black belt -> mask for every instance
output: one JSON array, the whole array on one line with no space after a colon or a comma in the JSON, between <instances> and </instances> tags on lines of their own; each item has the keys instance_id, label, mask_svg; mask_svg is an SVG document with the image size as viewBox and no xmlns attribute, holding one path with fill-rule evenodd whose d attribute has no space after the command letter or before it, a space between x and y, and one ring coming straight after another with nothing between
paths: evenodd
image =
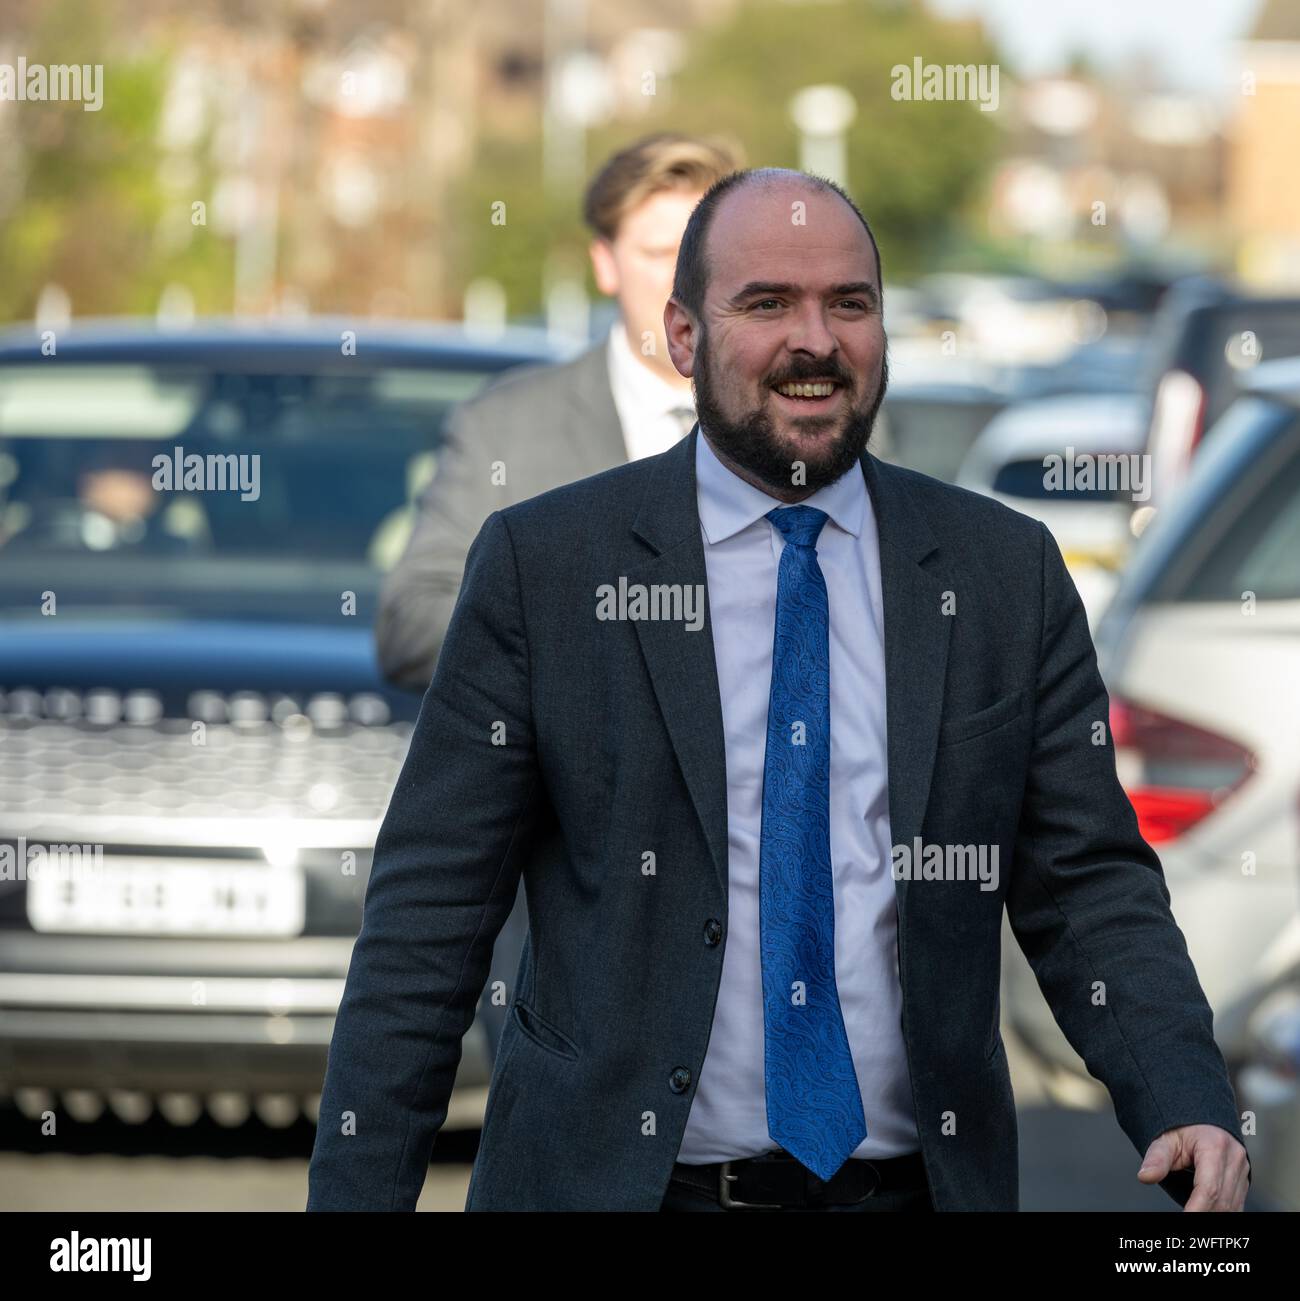
<instances>
[{"instance_id":1,"label":"black belt","mask_svg":"<svg viewBox=\"0 0 1300 1301\"><path fill-rule=\"evenodd\" d=\"M671 1179L699 1190L717 1199L724 1208L769 1209L791 1206L849 1205L859 1203L876 1194L927 1189L923 1158L919 1152L881 1160L848 1159L829 1181L823 1181L782 1148L747 1159L708 1164L674 1163Z\"/></svg>"}]
</instances>

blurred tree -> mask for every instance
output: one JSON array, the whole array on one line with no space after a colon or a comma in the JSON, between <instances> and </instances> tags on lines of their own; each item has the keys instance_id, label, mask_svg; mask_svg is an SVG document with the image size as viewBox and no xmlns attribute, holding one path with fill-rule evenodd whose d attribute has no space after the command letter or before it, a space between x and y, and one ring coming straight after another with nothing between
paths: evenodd
<instances>
[{"instance_id":1,"label":"blurred tree","mask_svg":"<svg viewBox=\"0 0 1300 1301\"><path fill-rule=\"evenodd\" d=\"M159 237L165 221L189 220L189 201L183 213L170 213L160 174L162 156L155 139L167 75L168 51L155 46L144 56L128 46L129 14L116 4L85 5L74 0L60 0L45 6L6 5L9 58L23 53L29 65L102 64L102 107L88 112L81 102L5 102L0 109L0 319L30 319L42 286L54 282L69 292L76 316L110 313L154 313L164 286L179 282L189 290L199 311L230 309L231 253L227 243L200 226L183 248Z\"/></svg>"},{"instance_id":2,"label":"blurred tree","mask_svg":"<svg viewBox=\"0 0 1300 1301\"><path fill-rule=\"evenodd\" d=\"M564 250L580 256L587 242L580 214L581 196L548 193L543 181L540 133L536 138L506 140L489 138L482 141L473 165L454 188L452 202L457 217L446 225L452 246L447 262L449 284L460 290L478 275L494 278L504 286L510 318L536 314L542 310L544 269L549 255Z\"/></svg>"},{"instance_id":3,"label":"blurred tree","mask_svg":"<svg viewBox=\"0 0 1300 1301\"><path fill-rule=\"evenodd\" d=\"M1002 146L996 114L962 101L896 100L891 94L897 64L997 64L997 55L976 23L944 21L913 0L745 0L719 25L687 33L684 63L669 79L659 75L651 111L622 116L589 135L589 171L607 155L635 137L661 128L730 136L742 143L751 166L799 166L799 136L789 112L793 94L811 84L836 84L848 90L857 102L857 116L848 133L848 188L863 209L879 241L887 277L908 277L926 269L950 248L974 213L972 206ZM463 283L481 274L505 283L513 316L538 310L541 289L541 264L548 251L581 252L588 240L579 216L581 194L573 193L562 207L542 195L537 140L488 143L461 188L456 266ZM511 215L506 228L492 227L485 216L493 199L504 200ZM1009 90L998 78L1002 105Z\"/></svg>"},{"instance_id":4,"label":"blurred tree","mask_svg":"<svg viewBox=\"0 0 1300 1301\"><path fill-rule=\"evenodd\" d=\"M470 163L402 121L369 134L329 105L300 103L304 58L349 57L353 16L315 32L293 0L263 0L259 25L250 26L243 0L217 0L196 10L161 0L146 13L124 0L0 0L0 47L9 61L22 52L30 64L103 64L102 110L87 113L80 103L0 102L0 319L30 317L42 287L53 282L68 290L75 314L154 312L164 289L175 284L200 312L230 311L235 277L231 227L191 224L192 201L214 202L215 138L229 107L204 108L204 136L169 152L159 133L179 51L224 30L234 34L223 48L249 60L266 47L255 73L279 99L277 138L290 153L278 187L280 214L275 274L307 290L312 306L368 311L384 288L419 312L455 310L466 283L482 275L502 282L513 318L540 311L547 268L586 266L580 183L561 188L543 183L541 114L521 104L473 132ZM888 277L906 276L961 248L973 202L999 146L997 115L965 102L897 101L891 95L896 64L987 64L995 58L977 24L942 21L915 0L742 0L719 24L681 31L684 59L676 70L630 68L626 58L608 65L636 83L611 87L620 110L585 142L588 174L615 148L648 131L672 128L733 137L755 165L798 165L798 137L788 111L792 94L811 83L842 84L859 105L848 139L849 185L877 231ZM383 192L404 196L397 212L370 219L371 239L330 223L320 187L326 164L361 148ZM469 92L447 67L430 67L422 76L443 91L438 105L422 92L417 120L447 122ZM418 0L372 0L371 9L400 33ZM424 48L452 48L444 25L420 29ZM421 205L436 207L433 239L420 216ZM643 95L642 77L650 70L659 78L654 97ZM223 64L217 56L207 71L220 82ZM451 9L440 0L439 23L451 23ZM338 11L311 9L321 25Z\"/></svg>"}]
</instances>

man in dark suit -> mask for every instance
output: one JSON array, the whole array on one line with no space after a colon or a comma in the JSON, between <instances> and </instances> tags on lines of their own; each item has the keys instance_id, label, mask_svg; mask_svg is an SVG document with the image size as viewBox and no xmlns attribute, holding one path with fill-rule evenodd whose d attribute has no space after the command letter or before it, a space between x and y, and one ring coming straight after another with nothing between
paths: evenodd
<instances>
[{"instance_id":1,"label":"man in dark suit","mask_svg":"<svg viewBox=\"0 0 1300 1301\"><path fill-rule=\"evenodd\" d=\"M413 1208L498 930L523 879L531 925L469 1189L467 1209L702 1209L1009 1210L1018 1208L1017 1123L997 1010L1002 909L1066 1035L1112 1096L1119 1124L1145 1159L1139 1174L1191 1209L1241 1209L1249 1174L1230 1083L1159 865L1117 780L1102 687L1082 605L1049 532L1026 515L872 456L865 448L887 381L879 256L865 220L839 188L796 172L742 172L712 187L687 224L665 322L674 364L695 381L699 426L670 450L492 513L472 546L459 601L377 845L363 918L333 1039L311 1167L308 1209Z\"/></svg>"},{"instance_id":2,"label":"man in dark suit","mask_svg":"<svg viewBox=\"0 0 1300 1301\"><path fill-rule=\"evenodd\" d=\"M661 452L689 432L695 417L690 381L674 369L663 336L663 305L670 293L678 246L691 210L709 186L739 165L727 144L661 132L639 140L612 155L592 177L582 207L593 238L589 250L598 290L617 300L620 316L604 339L567 364L515 369L451 414L435 477L421 498L409 545L381 589L376 625L376 650L383 674L396 685L423 693L429 684L456 598L469 546L489 513L607 468ZM528 923L523 891L497 940L479 1014L491 1056L496 1053Z\"/></svg>"}]
</instances>

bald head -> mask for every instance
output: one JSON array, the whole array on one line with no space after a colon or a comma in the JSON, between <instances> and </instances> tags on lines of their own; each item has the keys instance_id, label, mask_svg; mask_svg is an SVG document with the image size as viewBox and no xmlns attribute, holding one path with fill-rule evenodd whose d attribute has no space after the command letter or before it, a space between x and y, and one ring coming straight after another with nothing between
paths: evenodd
<instances>
[{"instance_id":1,"label":"bald head","mask_svg":"<svg viewBox=\"0 0 1300 1301\"><path fill-rule=\"evenodd\" d=\"M713 266L708 251L711 233L721 212L725 217L723 224L729 232L736 217L794 225L802 214L807 225L807 213L800 214L795 205L814 196L823 199L834 198L850 212L869 240L875 267L875 281L879 291L883 291L879 250L865 216L845 191L830 180L792 169L778 168L754 168L732 172L710 186L692 212L680 244L673 286L673 297L699 319Z\"/></svg>"}]
</instances>

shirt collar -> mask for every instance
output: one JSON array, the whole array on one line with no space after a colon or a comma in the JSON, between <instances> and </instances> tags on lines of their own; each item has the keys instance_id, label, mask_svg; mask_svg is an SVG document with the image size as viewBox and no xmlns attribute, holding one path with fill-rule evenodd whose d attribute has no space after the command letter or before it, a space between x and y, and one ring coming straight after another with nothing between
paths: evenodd
<instances>
[{"instance_id":1,"label":"shirt collar","mask_svg":"<svg viewBox=\"0 0 1300 1301\"><path fill-rule=\"evenodd\" d=\"M788 505L742 479L720 462L701 431L697 436L696 459L697 490L700 519L707 541L714 544L734 535L764 516L774 508ZM867 490L862 468L858 465L831 484L819 489L799 503L821 509L835 525L855 537L861 535L867 508Z\"/></svg>"},{"instance_id":2,"label":"shirt collar","mask_svg":"<svg viewBox=\"0 0 1300 1301\"><path fill-rule=\"evenodd\" d=\"M609 360L611 374L628 398L634 409L655 416L662 415L682 407L693 408L694 402L691 389L678 389L656 374L633 353L622 320L616 320L611 328L609 338Z\"/></svg>"}]
</instances>

